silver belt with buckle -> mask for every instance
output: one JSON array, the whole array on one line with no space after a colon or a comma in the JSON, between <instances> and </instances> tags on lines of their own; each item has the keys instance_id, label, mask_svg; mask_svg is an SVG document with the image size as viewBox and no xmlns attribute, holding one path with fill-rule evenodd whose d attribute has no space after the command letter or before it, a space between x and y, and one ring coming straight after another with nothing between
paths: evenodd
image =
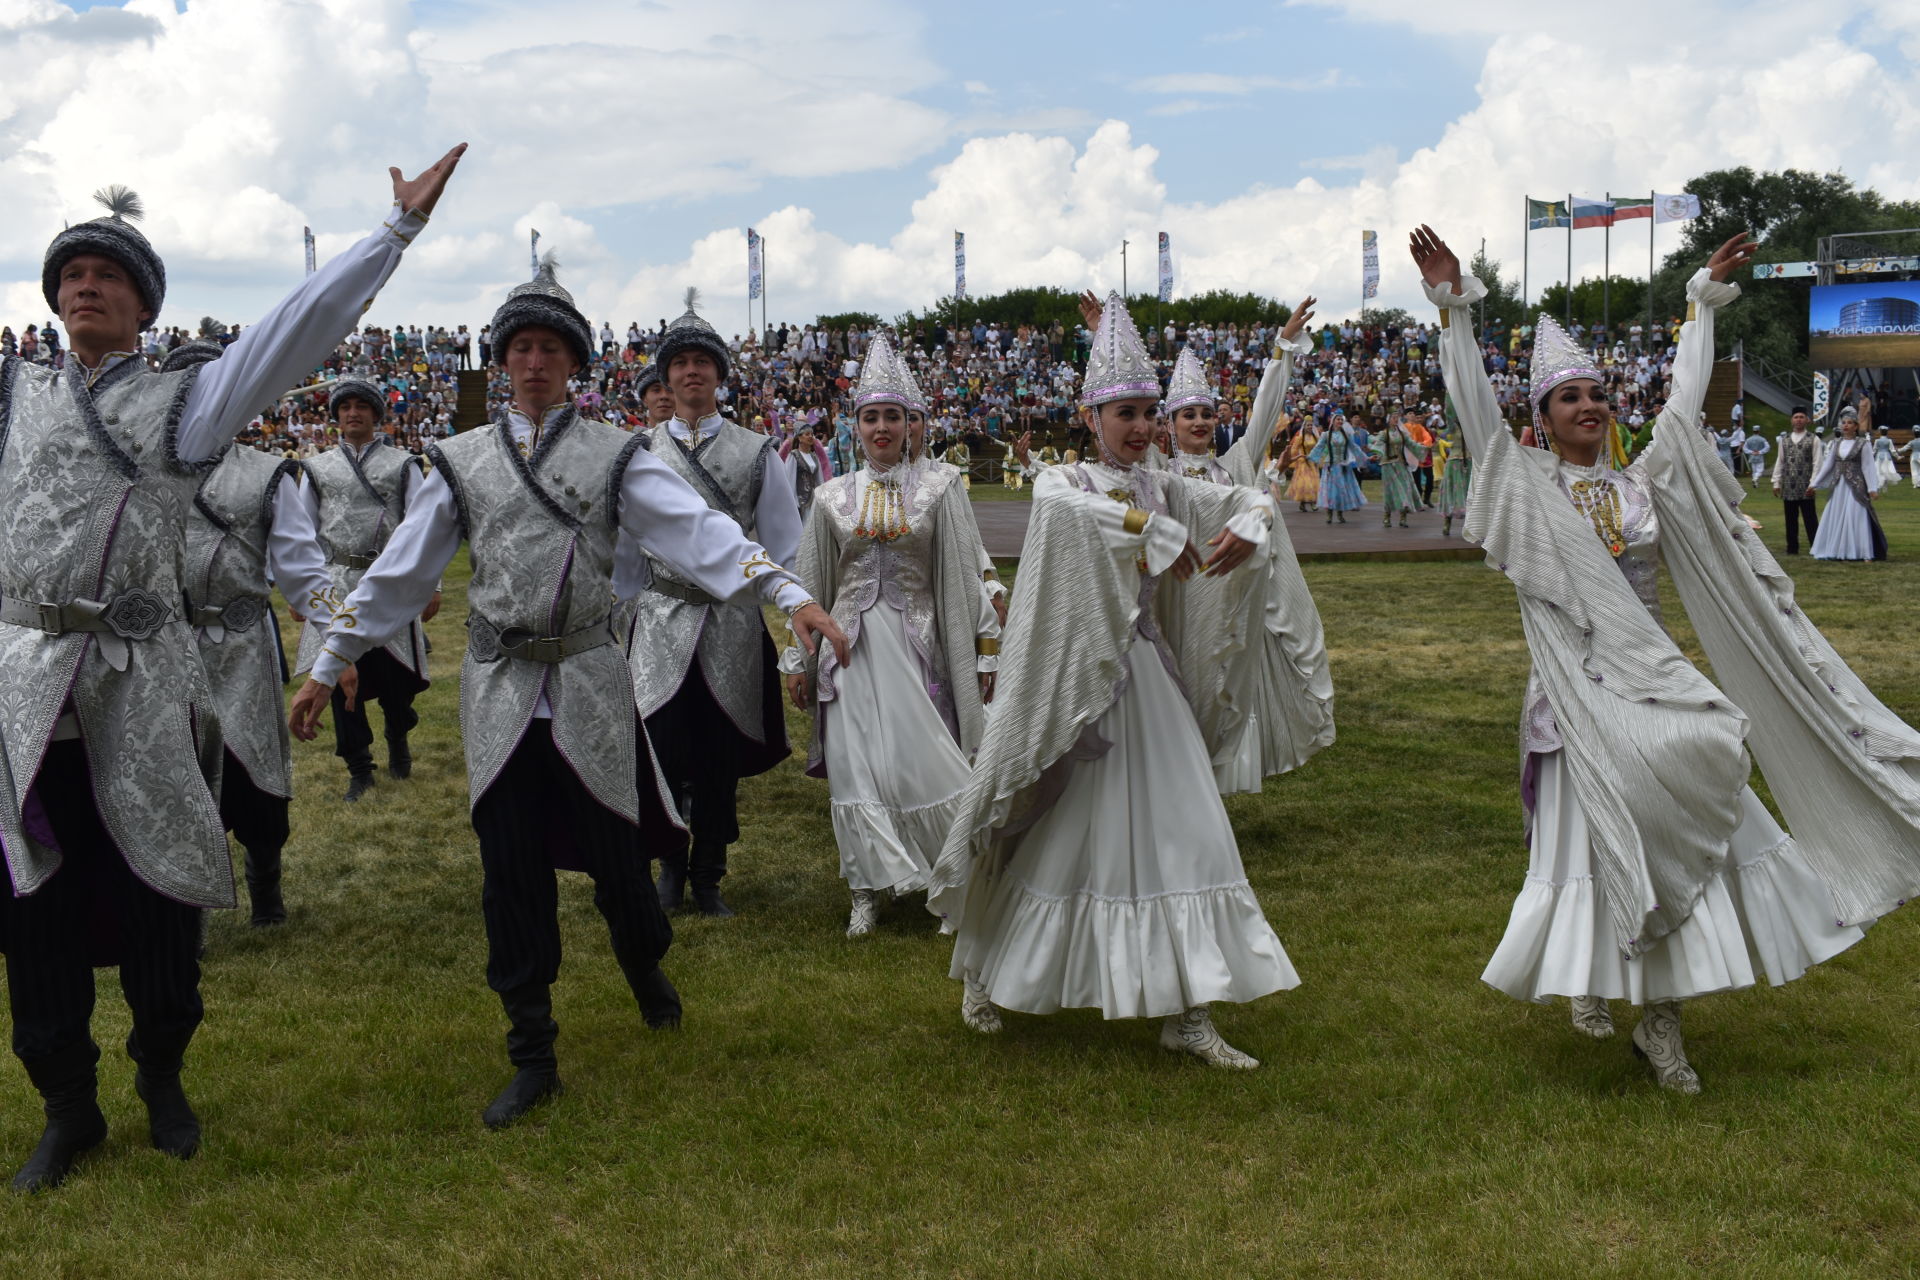
<instances>
[{"instance_id":1,"label":"silver belt with buckle","mask_svg":"<svg viewBox=\"0 0 1920 1280\"><path fill-rule=\"evenodd\" d=\"M525 628L500 628L481 615L473 614L468 618L469 652L477 662L488 663L508 658L551 664L558 663L569 657L616 642L610 618L603 618L588 626L562 636L540 636Z\"/></svg>"},{"instance_id":2,"label":"silver belt with buckle","mask_svg":"<svg viewBox=\"0 0 1920 1280\"><path fill-rule=\"evenodd\" d=\"M371 568L377 557L373 556L342 553L335 553L329 557L329 563L352 569L364 571Z\"/></svg>"},{"instance_id":3,"label":"silver belt with buckle","mask_svg":"<svg viewBox=\"0 0 1920 1280\"><path fill-rule=\"evenodd\" d=\"M700 588L661 577L658 568L650 563L654 573L646 587L652 592L691 604L707 606L718 605L724 602Z\"/></svg>"},{"instance_id":4,"label":"silver belt with buckle","mask_svg":"<svg viewBox=\"0 0 1920 1280\"><path fill-rule=\"evenodd\" d=\"M237 596L220 606L193 606L188 609L187 621L194 627L221 627L232 632L245 632L257 625L266 612L267 602L264 596L248 594Z\"/></svg>"},{"instance_id":5,"label":"silver belt with buckle","mask_svg":"<svg viewBox=\"0 0 1920 1280\"><path fill-rule=\"evenodd\" d=\"M176 618L174 609L163 597L137 587L126 589L106 602L78 599L62 604L29 601L0 594L0 622L56 634L79 632L108 633L127 640L147 640Z\"/></svg>"}]
</instances>

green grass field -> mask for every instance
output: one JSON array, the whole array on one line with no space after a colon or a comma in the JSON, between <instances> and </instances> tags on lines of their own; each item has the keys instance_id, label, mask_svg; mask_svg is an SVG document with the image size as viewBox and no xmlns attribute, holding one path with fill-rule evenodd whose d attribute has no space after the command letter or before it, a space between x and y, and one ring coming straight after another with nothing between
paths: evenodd
<instances>
[{"instance_id":1,"label":"green grass field","mask_svg":"<svg viewBox=\"0 0 1920 1280\"><path fill-rule=\"evenodd\" d=\"M966 1032L932 917L896 903L872 940L849 944L824 786L790 763L746 786L729 922L683 919L668 965L688 1004L680 1035L646 1033L617 971L583 877L562 877L567 963L556 997L567 1096L506 1133L484 1131L478 1113L507 1079L500 1008L484 986L479 876L455 725L460 590L433 626L440 680L424 700L415 776L348 808L327 739L299 750L295 838L286 856L291 925L260 934L231 912L212 922L205 981L208 1015L186 1077L206 1127L204 1152L185 1166L151 1151L119 1043L128 1020L109 973L96 1019L111 1138L58 1192L0 1199L0 1276L33 1276L1027 1276L1889 1276L1919 1268L1920 917L1901 912L1801 982L1692 1003L1686 1026L1704 1097L1660 1093L1624 1041L1590 1042L1569 1030L1565 1008L1519 1005L1478 983L1523 873L1514 730L1527 660L1509 585L1475 562L1308 565L1334 657L1340 740L1301 771L1230 804L1254 886L1306 982L1298 991L1216 1012L1227 1038L1265 1061L1254 1074L1216 1072L1158 1049L1156 1024L1013 1016L997 1040ZM1898 714L1920 719L1913 602L1920 589L1920 497L1904 486L1884 502L1895 561L1877 566L1793 562L1803 604ZM12 1167L39 1135L38 1101L13 1063L0 1070L0 1153ZM1749 504L1779 548L1779 507L1759 496Z\"/></svg>"}]
</instances>

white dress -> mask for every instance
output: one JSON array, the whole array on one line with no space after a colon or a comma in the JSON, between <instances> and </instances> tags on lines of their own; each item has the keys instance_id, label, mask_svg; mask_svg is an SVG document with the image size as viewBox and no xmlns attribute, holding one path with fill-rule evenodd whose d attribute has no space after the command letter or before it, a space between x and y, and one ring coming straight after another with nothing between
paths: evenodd
<instances>
[{"instance_id":1,"label":"white dress","mask_svg":"<svg viewBox=\"0 0 1920 1280\"><path fill-rule=\"evenodd\" d=\"M942 514L953 515L945 491L958 488L952 471L899 468L898 512L905 525L884 542L857 533L864 496L884 483L871 469L837 479L817 490L799 563L803 582L823 600L852 642L851 660L844 668L826 659L817 687L815 754L826 770L841 875L852 890L924 890L928 871L945 839L971 767L958 741L950 678L977 683L977 672L993 670L997 657L947 652L951 630L940 625L936 600L939 571L937 539L944 536L964 543L967 638L998 639L999 624L973 574L979 536L973 527L942 529ZM822 590L821 551L831 549L832 593ZM782 659L783 672L804 670L797 650L789 649Z\"/></svg>"},{"instance_id":2,"label":"white dress","mask_svg":"<svg viewBox=\"0 0 1920 1280\"><path fill-rule=\"evenodd\" d=\"M1652 947L1629 961L1616 944L1594 870L1588 828L1546 699L1531 684L1522 735L1528 754L1526 788L1532 790L1529 868L1505 934L1482 976L1486 983L1520 1000L1545 1001L1557 996L1598 996L1641 1004L1676 1000L1753 986L1762 971L1774 985L1784 984L1860 940L1862 930L1837 923L1833 896L1749 787L1741 791L1741 819L1731 838L1729 869L1711 879L1689 917ZM1561 484L1582 480L1615 486L1622 499L1626 548L1618 560L1623 573L1654 617L1660 618L1656 583L1659 525L1636 464L1624 472L1560 463Z\"/></svg>"},{"instance_id":3,"label":"white dress","mask_svg":"<svg viewBox=\"0 0 1920 1280\"><path fill-rule=\"evenodd\" d=\"M1140 572L1141 608L1126 650L1118 697L1046 777L1058 796L1016 837L1003 869L971 878L956 942L951 975L976 974L995 1005L1038 1015L1069 1007L1099 1008L1107 1019L1164 1016L1215 1001L1243 1002L1298 985L1299 978L1248 884L1232 829L1216 787L1211 760L1150 608L1158 577ZM1035 483L1035 502L1079 502L1098 520L1108 551L1132 568L1150 537L1177 554L1187 532L1164 514L1153 515L1149 534L1124 530L1125 507L1105 496L1140 475L1084 465L1100 492L1079 490L1067 474L1083 468L1049 468ZM1015 608L1043 607L1023 600Z\"/></svg>"},{"instance_id":4,"label":"white dress","mask_svg":"<svg viewBox=\"0 0 1920 1280\"><path fill-rule=\"evenodd\" d=\"M1879 492L1883 484L1869 444L1858 437L1840 439L1825 455L1809 487L1830 489L1830 499L1820 515L1820 523L1810 550L1813 558L1833 560L1875 560L1877 522L1863 494ZM1884 537L1878 540L1878 550L1884 556Z\"/></svg>"}]
</instances>

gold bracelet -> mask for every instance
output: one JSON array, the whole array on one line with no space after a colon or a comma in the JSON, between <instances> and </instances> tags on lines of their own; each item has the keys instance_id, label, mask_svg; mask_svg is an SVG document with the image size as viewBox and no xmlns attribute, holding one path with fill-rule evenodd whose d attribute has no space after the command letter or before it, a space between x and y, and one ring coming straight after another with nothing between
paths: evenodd
<instances>
[{"instance_id":1,"label":"gold bracelet","mask_svg":"<svg viewBox=\"0 0 1920 1280\"><path fill-rule=\"evenodd\" d=\"M1131 536L1141 533L1146 527L1150 518L1150 513L1142 509L1129 507L1123 518L1123 531Z\"/></svg>"},{"instance_id":2,"label":"gold bracelet","mask_svg":"<svg viewBox=\"0 0 1920 1280\"><path fill-rule=\"evenodd\" d=\"M998 638L983 638L976 638L975 647L976 656L997 656L1000 652L1000 642Z\"/></svg>"}]
</instances>

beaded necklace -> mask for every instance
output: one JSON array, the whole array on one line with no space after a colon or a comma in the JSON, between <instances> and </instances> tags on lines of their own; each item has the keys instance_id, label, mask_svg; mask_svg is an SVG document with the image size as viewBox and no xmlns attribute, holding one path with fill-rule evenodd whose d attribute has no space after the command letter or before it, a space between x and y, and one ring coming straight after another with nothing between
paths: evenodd
<instances>
[{"instance_id":1,"label":"beaded necklace","mask_svg":"<svg viewBox=\"0 0 1920 1280\"><path fill-rule=\"evenodd\" d=\"M1624 553L1623 504L1619 490L1606 479L1584 479L1571 482L1568 489L1574 505L1585 515L1612 556L1617 558Z\"/></svg>"},{"instance_id":2,"label":"beaded necklace","mask_svg":"<svg viewBox=\"0 0 1920 1280\"><path fill-rule=\"evenodd\" d=\"M884 543L892 541L910 532L903 489L895 468L878 474L869 467L867 482L862 492L860 511L854 530L854 536Z\"/></svg>"}]
</instances>

